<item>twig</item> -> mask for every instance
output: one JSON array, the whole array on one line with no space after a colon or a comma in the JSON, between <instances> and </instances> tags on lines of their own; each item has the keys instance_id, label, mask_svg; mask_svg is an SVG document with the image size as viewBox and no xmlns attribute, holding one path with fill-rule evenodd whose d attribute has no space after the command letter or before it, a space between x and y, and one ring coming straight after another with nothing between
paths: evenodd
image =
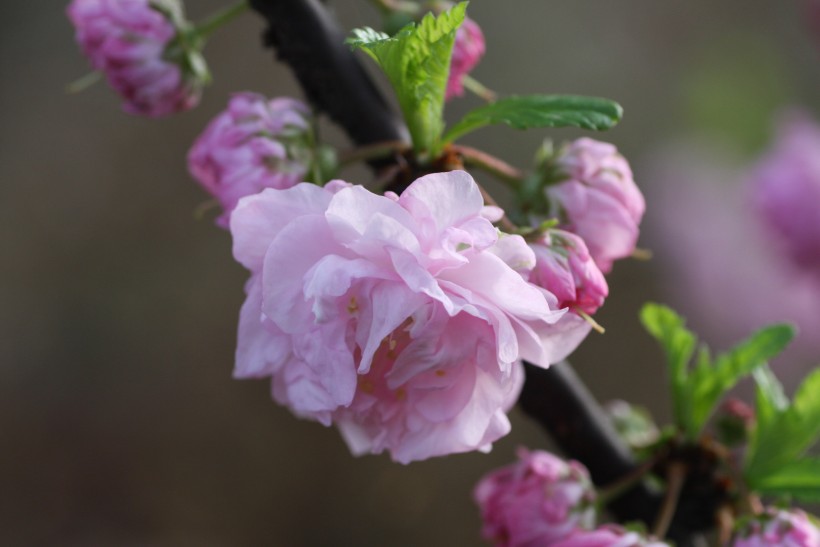
<instances>
[{"instance_id":1,"label":"twig","mask_svg":"<svg viewBox=\"0 0 820 547\"><path fill-rule=\"evenodd\" d=\"M667 489L659 512L653 527L653 534L659 538L664 538L671 524L677 508L680 496L686 477L687 466L683 463L674 461L669 464L667 475Z\"/></svg>"},{"instance_id":2,"label":"twig","mask_svg":"<svg viewBox=\"0 0 820 547\"><path fill-rule=\"evenodd\" d=\"M411 149L410 145L404 141L397 140L370 144L343 152L339 156L339 165L344 166L361 161L366 161L388 157L394 154L400 154Z\"/></svg>"},{"instance_id":3,"label":"twig","mask_svg":"<svg viewBox=\"0 0 820 547\"><path fill-rule=\"evenodd\" d=\"M505 231L512 234L518 232L518 226L513 223L504 213L499 221L499 223ZM503 210L485 188L481 184L477 184L486 205L497 207L503 211Z\"/></svg>"},{"instance_id":4,"label":"twig","mask_svg":"<svg viewBox=\"0 0 820 547\"><path fill-rule=\"evenodd\" d=\"M517 189L525 175L522 171L498 158L478 149L464 145L452 145L453 151L460 155L466 165L477 167L491 174L512 187Z\"/></svg>"}]
</instances>

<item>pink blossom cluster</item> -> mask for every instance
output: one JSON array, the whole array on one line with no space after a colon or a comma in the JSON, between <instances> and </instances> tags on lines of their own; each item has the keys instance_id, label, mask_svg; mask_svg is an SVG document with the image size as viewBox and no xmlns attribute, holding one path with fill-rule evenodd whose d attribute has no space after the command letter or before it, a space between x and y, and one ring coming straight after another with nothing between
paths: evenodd
<instances>
[{"instance_id":1,"label":"pink blossom cluster","mask_svg":"<svg viewBox=\"0 0 820 547\"><path fill-rule=\"evenodd\" d=\"M73 0L66 11L76 30L76 39L95 70L103 72L112 88L118 92L125 101L123 107L128 113L152 117L160 117L189 109L196 105L200 98L202 83L184 73L179 64L166 59L167 48L177 35L177 30L172 22L148 0Z\"/></svg>"},{"instance_id":2,"label":"pink blossom cluster","mask_svg":"<svg viewBox=\"0 0 820 547\"><path fill-rule=\"evenodd\" d=\"M474 490L474 499L480 508L483 522L482 535L499 547L530 547L550 545L569 535L578 528L590 529L594 526L595 516L594 502L595 494L588 472L581 463L573 461L567 462L547 452L518 449L519 462L497 470L483 477Z\"/></svg>"},{"instance_id":3,"label":"pink blossom cluster","mask_svg":"<svg viewBox=\"0 0 820 547\"><path fill-rule=\"evenodd\" d=\"M638 534L613 525L603 525L595 530L595 493L587 469L577 461L565 461L547 452L519 449L519 462L492 472L480 480L474 491L474 498L480 509L483 522L482 535L497 547L659 547L667 544L649 540Z\"/></svg>"},{"instance_id":4,"label":"pink blossom cluster","mask_svg":"<svg viewBox=\"0 0 820 547\"><path fill-rule=\"evenodd\" d=\"M800 270L820 280L820 215L817 208L820 203L820 126L806 114L795 112L781 120L776 139L771 149L760 161L752 174L751 179L756 206L777 244Z\"/></svg>"},{"instance_id":5,"label":"pink blossom cluster","mask_svg":"<svg viewBox=\"0 0 820 547\"><path fill-rule=\"evenodd\" d=\"M561 227L583 239L590 255L603 273L610 273L614 261L632 255L635 250L639 231L639 226L645 210L645 200L634 181L631 169L627 161L613 145L587 138L581 138L571 143L557 153L553 163L561 178L558 182L547 186L546 193L552 207L551 214L561 219Z\"/></svg>"},{"instance_id":6,"label":"pink blossom cluster","mask_svg":"<svg viewBox=\"0 0 820 547\"><path fill-rule=\"evenodd\" d=\"M449 76L446 91L446 99L464 95L463 80L475 67L484 55L486 48L484 35L478 24L470 18L466 18L457 32L453 49Z\"/></svg>"},{"instance_id":7,"label":"pink blossom cluster","mask_svg":"<svg viewBox=\"0 0 820 547\"><path fill-rule=\"evenodd\" d=\"M820 547L820 530L802 510L796 509L789 510L769 508L764 514L743 522L732 541L731 547Z\"/></svg>"},{"instance_id":8,"label":"pink blossom cluster","mask_svg":"<svg viewBox=\"0 0 820 547\"><path fill-rule=\"evenodd\" d=\"M270 101L258 94L245 92L233 95L226 110L213 119L196 141L188 154L188 165L191 175L213 196L221 203L223 213L216 222L227 229L231 213L241 198L257 193L266 188L286 189L302 181L310 168L310 161L305 154L310 127L308 116L311 110L303 103L292 98L277 98Z\"/></svg>"},{"instance_id":9,"label":"pink blossom cluster","mask_svg":"<svg viewBox=\"0 0 820 547\"><path fill-rule=\"evenodd\" d=\"M272 377L274 399L302 417L337 426L354 454L389 452L396 461L405 462L459 452L487 449L511 428L505 412L516 402L522 380L521 358L544 367L567 356L587 334L588 326L560 308L555 294L525 280L537 262L534 253L521 236L500 234L491 222L499 220L501 210L485 206L480 190L468 173L459 171L422 176L401 194L376 195L361 187L334 180L324 188L304 183L285 190L268 189L240 200L230 219L235 258L252 272L241 314L235 376L239 378Z\"/></svg>"},{"instance_id":10,"label":"pink blossom cluster","mask_svg":"<svg viewBox=\"0 0 820 547\"><path fill-rule=\"evenodd\" d=\"M667 543L648 538L637 532L628 530L616 525L604 525L594 530L577 530L560 541L550 544L550 547L670 547Z\"/></svg>"}]
</instances>

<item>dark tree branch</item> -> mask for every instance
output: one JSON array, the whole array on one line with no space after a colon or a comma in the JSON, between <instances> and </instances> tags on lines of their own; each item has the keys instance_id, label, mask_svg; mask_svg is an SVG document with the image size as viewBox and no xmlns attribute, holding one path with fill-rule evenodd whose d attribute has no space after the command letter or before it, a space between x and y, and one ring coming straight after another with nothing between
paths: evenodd
<instances>
[{"instance_id":1,"label":"dark tree branch","mask_svg":"<svg viewBox=\"0 0 820 547\"><path fill-rule=\"evenodd\" d=\"M310 102L341 126L355 143L360 146L384 141L407 140L407 131L399 117L392 111L351 50L343 44L346 37L319 0L250 0L251 7L264 17L269 25L265 33L265 45L276 47L278 58L291 67Z\"/></svg>"},{"instance_id":2,"label":"dark tree branch","mask_svg":"<svg viewBox=\"0 0 820 547\"><path fill-rule=\"evenodd\" d=\"M342 127L356 144L361 146L385 141L408 140L406 128L394 113L353 54L343 43L345 36L319 0L250 0L251 6L268 21L268 28L265 34L265 45L276 47L279 59L291 67L310 101ZM638 466L630 451L613 430L602 409L567 363L544 370L527 364L527 377L520 403L525 412L545 428L568 455L584 463L589 469L595 483L600 486L611 484L633 473ZM621 520L639 520L651 525L657 514L663 496L643 482L610 503L609 509ZM670 527L669 535L681 547L698 545L694 533L704 529L703 518L693 519L686 509L688 484L683 487L681 507ZM697 507L702 514L706 508L701 502Z\"/></svg>"}]
</instances>

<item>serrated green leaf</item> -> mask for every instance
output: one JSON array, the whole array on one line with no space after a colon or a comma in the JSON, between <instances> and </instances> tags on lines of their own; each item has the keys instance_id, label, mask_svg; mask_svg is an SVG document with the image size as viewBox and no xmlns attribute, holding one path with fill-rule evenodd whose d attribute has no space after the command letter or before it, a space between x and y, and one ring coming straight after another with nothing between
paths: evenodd
<instances>
[{"instance_id":1,"label":"serrated green leaf","mask_svg":"<svg viewBox=\"0 0 820 547\"><path fill-rule=\"evenodd\" d=\"M758 414L764 419L759 419L747 454L745 473L748 482L754 488L784 467L798 460L817 440L820 433L820 399L817 395L820 391L820 367L809 374L798 389L790 406L778 409L772 397L761 393L765 389L758 387L758 402L763 401L763 406L758 408ZM757 375L759 387L761 377L766 381L764 376Z\"/></svg>"},{"instance_id":2,"label":"serrated green leaf","mask_svg":"<svg viewBox=\"0 0 820 547\"><path fill-rule=\"evenodd\" d=\"M505 124L517 129L552 127L577 127L593 130L603 130L611 128L619 122L622 116L622 108L616 102L601 98L566 95L529 95L525 96L511 96L473 110L447 131L444 140L445 144L451 142L467 133L491 124Z\"/></svg>"},{"instance_id":3,"label":"serrated green leaf","mask_svg":"<svg viewBox=\"0 0 820 547\"><path fill-rule=\"evenodd\" d=\"M815 502L820 501L820 458L806 458L787 463L779 467L773 472L760 479L754 483L754 489L760 493L774 495L791 495L804 501Z\"/></svg>"},{"instance_id":4,"label":"serrated green leaf","mask_svg":"<svg viewBox=\"0 0 820 547\"><path fill-rule=\"evenodd\" d=\"M699 363L690 376L691 422L697 435L702 430L723 394L730 389L742 378L752 373L756 368L782 352L794 336L794 328L788 325L774 325L762 329L726 353L719 355L710 367L704 359L699 359Z\"/></svg>"},{"instance_id":5,"label":"serrated green leaf","mask_svg":"<svg viewBox=\"0 0 820 547\"><path fill-rule=\"evenodd\" d=\"M437 154L440 147L444 124L443 116L444 100L455 34L465 17L467 2L462 2L437 16L428 13L417 25L411 23L403 28L393 38L372 29L356 29L346 43L355 49L362 49L380 65L394 88L417 153Z\"/></svg>"},{"instance_id":6,"label":"serrated green leaf","mask_svg":"<svg viewBox=\"0 0 820 547\"><path fill-rule=\"evenodd\" d=\"M688 365L696 348L697 340L695 335L685 327L685 320L669 307L654 303L646 303L642 309L640 315L642 323L648 332L658 340L666 354L673 400L675 422L688 432L692 431L688 376Z\"/></svg>"}]
</instances>

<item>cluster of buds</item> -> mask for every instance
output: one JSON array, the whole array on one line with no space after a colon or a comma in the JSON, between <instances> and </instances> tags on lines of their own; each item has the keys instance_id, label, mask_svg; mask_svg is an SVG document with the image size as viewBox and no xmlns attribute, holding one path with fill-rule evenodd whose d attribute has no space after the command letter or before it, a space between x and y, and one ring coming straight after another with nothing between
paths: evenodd
<instances>
[{"instance_id":1,"label":"cluster of buds","mask_svg":"<svg viewBox=\"0 0 820 547\"><path fill-rule=\"evenodd\" d=\"M820 529L809 517L806 513L798 509L787 510L783 509L768 508L764 513L747 519L741 522L731 542L731 547L815 547L820 546Z\"/></svg>"},{"instance_id":2,"label":"cluster of buds","mask_svg":"<svg viewBox=\"0 0 820 547\"><path fill-rule=\"evenodd\" d=\"M153 117L160 117L192 108L199 102L203 86L209 81L209 75L201 51L202 45L183 16L181 4L176 0L73 0L66 10L76 30L76 39L94 69L104 74L109 84L124 100L123 109L132 114Z\"/></svg>"},{"instance_id":3,"label":"cluster of buds","mask_svg":"<svg viewBox=\"0 0 820 547\"><path fill-rule=\"evenodd\" d=\"M482 535L498 547L659 547L667 544L648 539L636 532L628 531L613 525L595 526L596 515L595 502L596 495L586 468L578 462L563 460L547 452L520 449L518 462L490 473L479 482L474 491L474 498L480 509L483 522Z\"/></svg>"}]
</instances>

